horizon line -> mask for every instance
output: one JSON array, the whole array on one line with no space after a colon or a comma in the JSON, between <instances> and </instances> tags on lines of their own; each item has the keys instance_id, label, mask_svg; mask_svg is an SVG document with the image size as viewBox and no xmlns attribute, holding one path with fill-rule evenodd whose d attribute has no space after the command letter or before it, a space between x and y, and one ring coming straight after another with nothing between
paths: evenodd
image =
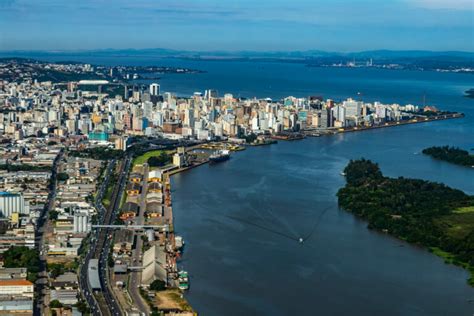
<instances>
[{"instance_id":1,"label":"horizon line","mask_svg":"<svg viewBox=\"0 0 474 316\"><path fill-rule=\"evenodd\" d=\"M474 54L474 51L462 50L442 50L420 49L388 49L384 48L363 50L345 51L337 51L316 49L286 50L253 50L249 49L237 50L206 50L184 49L167 48L159 47L137 48L112 48L97 48L83 49L79 48L71 49L14 49L6 50L0 49L0 53L64 53L87 52L127 51L147 51L158 50L174 52L201 53L306 53L317 52L331 54L353 54L371 52L417 52L440 53L461 53Z\"/></svg>"}]
</instances>

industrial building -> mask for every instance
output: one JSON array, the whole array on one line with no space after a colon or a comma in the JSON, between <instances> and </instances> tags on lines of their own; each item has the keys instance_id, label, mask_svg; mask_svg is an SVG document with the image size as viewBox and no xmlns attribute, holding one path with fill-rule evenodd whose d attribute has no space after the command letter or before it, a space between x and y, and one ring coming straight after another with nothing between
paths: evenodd
<instances>
[{"instance_id":1,"label":"industrial building","mask_svg":"<svg viewBox=\"0 0 474 316\"><path fill-rule=\"evenodd\" d=\"M73 231L75 233L86 233L90 232L91 228L89 224L89 216L86 214L78 212L74 214L73 226L74 224Z\"/></svg>"},{"instance_id":2,"label":"industrial building","mask_svg":"<svg viewBox=\"0 0 474 316\"><path fill-rule=\"evenodd\" d=\"M33 299L25 297L13 297L15 298L7 297L0 297L0 315L20 315L24 316L29 315L33 315Z\"/></svg>"},{"instance_id":3,"label":"industrial building","mask_svg":"<svg viewBox=\"0 0 474 316\"><path fill-rule=\"evenodd\" d=\"M28 202L27 204L21 194L6 192L0 192L0 216L6 218L10 218L13 213L24 214L29 214L29 209Z\"/></svg>"},{"instance_id":4,"label":"industrial building","mask_svg":"<svg viewBox=\"0 0 474 316\"><path fill-rule=\"evenodd\" d=\"M153 281L158 279L167 282L167 274L166 265L167 267L165 248L157 244L148 249L144 254L143 259L142 281L142 285L149 286Z\"/></svg>"}]
</instances>

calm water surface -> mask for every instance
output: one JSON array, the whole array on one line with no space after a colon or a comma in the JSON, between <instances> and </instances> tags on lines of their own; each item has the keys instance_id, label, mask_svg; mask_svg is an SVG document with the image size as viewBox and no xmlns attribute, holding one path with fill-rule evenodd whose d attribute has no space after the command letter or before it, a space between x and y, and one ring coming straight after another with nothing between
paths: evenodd
<instances>
[{"instance_id":1,"label":"calm water surface","mask_svg":"<svg viewBox=\"0 0 474 316\"><path fill-rule=\"evenodd\" d=\"M290 95L301 97L318 94L338 100L361 93L365 100L420 104L425 93L427 103L443 108L467 113L464 119L436 122L290 142L281 142L274 146L253 148L234 154L230 161L214 166L207 165L173 177L173 196L176 231L186 240L186 248L181 265L191 274L191 288L186 296L194 308L203 315L438 315L472 315L474 311L474 290L465 284L468 274L462 269L446 264L439 258L425 251L385 235L367 229L365 223L338 209L335 193L345 183L340 173L349 160L364 157L377 161L385 175L420 178L442 182L474 195L474 170L439 162L420 154L423 148L434 145L454 145L469 149L474 147L474 101L463 97L463 91L474 86L474 76L460 74L362 69L309 68L293 64L226 62L199 62L142 58L125 58L109 59L91 57L84 61L106 64L126 64L179 66L207 70L204 74L166 75L159 81L163 90L185 95L211 88L238 96L279 98ZM309 239L301 245L293 239L309 235Z\"/></svg>"},{"instance_id":2,"label":"calm water surface","mask_svg":"<svg viewBox=\"0 0 474 316\"><path fill-rule=\"evenodd\" d=\"M471 315L474 311L474 290L466 285L467 273L462 269L449 265L426 251L379 233L367 230L365 223L338 209L335 194L345 181L339 174L350 159L365 157L377 161L386 175L422 178L443 182L474 195L474 171L433 160L418 153L427 146L447 144L474 148L472 110L473 102L461 96L472 77L448 74L401 72L357 69L309 69L296 65L264 64L257 73L232 63L229 67L222 65L215 77L228 73L229 83L219 83L235 94L277 97L288 95L304 96L314 91L336 98L351 96L354 91L364 91L366 99L420 104L420 94L426 92L430 102L444 108L463 111L468 114L465 119L424 124L292 142L281 142L275 146L254 148L235 154L229 162L214 166L205 166L173 177L176 228L187 242L182 266L191 273L191 289L187 295L191 304L203 315L292 315L305 313L311 315ZM199 90L197 75L190 82L178 80L176 75L162 83L176 84L177 91ZM304 245L268 230L280 231L291 237L302 237L314 232ZM218 86L211 71L203 77ZM244 221L252 221L261 227L250 225Z\"/></svg>"}]
</instances>

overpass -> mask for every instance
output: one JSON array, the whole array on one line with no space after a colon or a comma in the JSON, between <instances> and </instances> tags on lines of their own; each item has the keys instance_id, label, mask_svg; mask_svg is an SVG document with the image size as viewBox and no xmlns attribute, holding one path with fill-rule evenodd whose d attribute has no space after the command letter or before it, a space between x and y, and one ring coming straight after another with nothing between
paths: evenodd
<instances>
[{"instance_id":1,"label":"overpass","mask_svg":"<svg viewBox=\"0 0 474 316\"><path fill-rule=\"evenodd\" d=\"M113 229L131 229L135 230L152 229L166 231L170 230L169 229L169 225L91 225L92 230L93 229L100 229L104 228Z\"/></svg>"}]
</instances>

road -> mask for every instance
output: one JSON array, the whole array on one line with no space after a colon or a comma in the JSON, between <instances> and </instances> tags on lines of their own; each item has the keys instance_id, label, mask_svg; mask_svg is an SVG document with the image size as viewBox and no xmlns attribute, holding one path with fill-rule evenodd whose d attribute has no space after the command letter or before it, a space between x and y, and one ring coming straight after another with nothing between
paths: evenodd
<instances>
[{"instance_id":1,"label":"road","mask_svg":"<svg viewBox=\"0 0 474 316\"><path fill-rule=\"evenodd\" d=\"M141 271L135 271L130 273L130 282L128 287L130 295L135 305L139 311L148 315L150 314L150 309L147 303L145 302L140 293L139 288L141 284ZM148 188L148 178L149 166L145 163L143 166L143 176L141 192L139 200L139 213L135 220L135 225L143 225L145 221L144 217L146 208L146 196ZM136 241L136 247L133 251L132 259L134 265L141 265L142 263L141 259L143 242L142 238L143 232L135 231Z\"/></svg>"},{"instance_id":2,"label":"road","mask_svg":"<svg viewBox=\"0 0 474 316\"><path fill-rule=\"evenodd\" d=\"M85 258L81 263L80 273L79 278L79 284L85 299L90 308L93 315L100 315L100 311L98 303L94 296L89 284L88 277L88 268L89 260L94 256L97 243L97 231L93 231L90 236L90 247ZM112 159L109 163L105 173L103 181L96 196L94 204L99 216L98 218L98 222L102 222L105 210L101 202L107 188L110 179L110 175L113 171L113 169L116 165L116 161Z\"/></svg>"},{"instance_id":3,"label":"road","mask_svg":"<svg viewBox=\"0 0 474 316\"><path fill-rule=\"evenodd\" d=\"M112 236L112 229L107 228L95 230L98 232L95 250L94 257L99 259L99 276L102 289L102 292L105 302L100 300L99 305L100 313L104 315L122 315L122 312L118 303L112 291L108 276L108 259L111 248ZM101 222L106 225L112 224L116 217L122 195L126 182L128 176L128 172L131 165L131 156L127 156L121 163L118 181L114 188L111 199L111 202L107 210L101 205L104 216Z\"/></svg>"},{"instance_id":4,"label":"road","mask_svg":"<svg viewBox=\"0 0 474 316\"><path fill-rule=\"evenodd\" d=\"M44 294L45 287L48 283L46 267L46 260L47 246L44 239L45 225L48 219L49 211L53 209L55 204L57 184L57 171L58 165L63 156L63 151L61 150L55 159L53 163L47 203L42 210L36 224L35 248L40 252L40 269L38 275L38 279L35 284L35 301L33 305L33 315L44 315L44 310L45 304L44 300L45 292Z\"/></svg>"}]
</instances>

